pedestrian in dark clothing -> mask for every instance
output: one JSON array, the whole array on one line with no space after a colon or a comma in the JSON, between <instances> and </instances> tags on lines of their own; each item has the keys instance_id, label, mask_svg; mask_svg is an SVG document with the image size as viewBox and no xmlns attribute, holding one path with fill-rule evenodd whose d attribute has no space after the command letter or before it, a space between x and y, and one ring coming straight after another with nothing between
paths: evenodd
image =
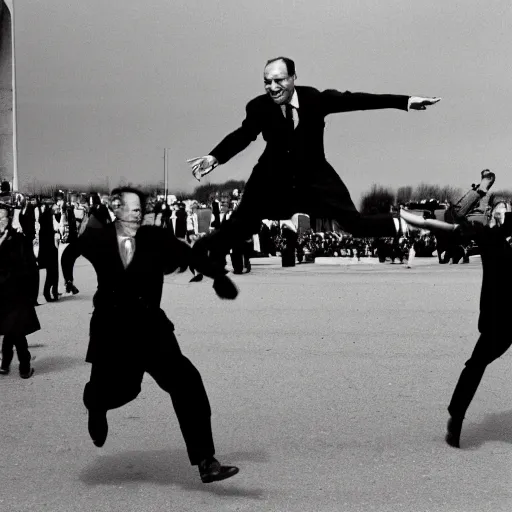
<instances>
[{"instance_id":1,"label":"pedestrian in dark clothing","mask_svg":"<svg viewBox=\"0 0 512 512\"><path fill-rule=\"evenodd\" d=\"M19 363L19 375L25 379L29 378L35 373L31 365L31 357L26 336L39 330L40 326L35 309L34 277L37 267L32 244L25 236L12 228L12 211L4 205L0 205L0 335L4 336L2 346L2 359L0 367L0 374L5 375L9 373L15 347Z\"/></svg>"},{"instance_id":2,"label":"pedestrian in dark clothing","mask_svg":"<svg viewBox=\"0 0 512 512\"><path fill-rule=\"evenodd\" d=\"M33 248L36 237L36 210L38 215L40 214L40 210L37 204L37 199L23 196L21 207L18 218L18 221L25 237L29 240ZM38 306L37 298L39 293L40 280L39 277L39 270L36 266L35 271L34 280L35 304L33 305ZM31 203L34 199L35 204Z\"/></svg>"},{"instance_id":3,"label":"pedestrian in dark clothing","mask_svg":"<svg viewBox=\"0 0 512 512\"><path fill-rule=\"evenodd\" d=\"M176 237L184 240L187 235L187 214L184 203L180 203L177 211L176 212L176 220L175 235Z\"/></svg>"},{"instance_id":4,"label":"pedestrian in dark clothing","mask_svg":"<svg viewBox=\"0 0 512 512\"><path fill-rule=\"evenodd\" d=\"M53 201L47 199L43 204L41 213L39 219L40 228L39 235L39 251L37 260L40 269L46 269L46 277L43 289L43 294L47 302L52 302L58 300L58 282L59 278L58 255L58 248L56 238L58 235L55 221L54 223Z\"/></svg>"}]
</instances>

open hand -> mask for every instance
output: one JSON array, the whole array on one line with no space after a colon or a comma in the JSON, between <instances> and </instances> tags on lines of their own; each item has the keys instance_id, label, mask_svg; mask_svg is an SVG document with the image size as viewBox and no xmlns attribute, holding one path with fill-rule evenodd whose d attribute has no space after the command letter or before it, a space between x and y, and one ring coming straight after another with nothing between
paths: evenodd
<instances>
[{"instance_id":1,"label":"open hand","mask_svg":"<svg viewBox=\"0 0 512 512\"><path fill-rule=\"evenodd\" d=\"M210 155L206 155L206 156L189 159L188 158L187 162L192 168L192 173L195 178L199 181L204 176L211 172L218 164L218 162L216 158Z\"/></svg>"},{"instance_id":2,"label":"open hand","mask_svg":"<svg viewBox=\"0 0 512 512\"><path fill-rule=\"evenodd\" d=\"M426 110L427 106L433 105L439 102L442 99L438 97L429 98L431 97L413 97L415 96L409 98L409 108L416 110Z\"/></svg>"}]
</instances>

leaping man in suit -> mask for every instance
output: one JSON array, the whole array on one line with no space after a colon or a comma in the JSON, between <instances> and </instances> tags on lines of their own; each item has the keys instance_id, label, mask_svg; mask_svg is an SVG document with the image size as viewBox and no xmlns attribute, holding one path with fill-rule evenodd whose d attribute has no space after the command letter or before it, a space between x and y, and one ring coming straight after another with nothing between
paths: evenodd
<instances>
[{"instance_id":1,"label":"leaping man in suit","mask_svg":"<svg viewBox=\"0 0 512 512\"><path fill-rule=\"evenodd\" d=\"M228 223L224 224L221 229L203 238L194 246L194 250L209 253L212 260L221 266L224 257L237 242L248 239L259 230L262 218L278 220L288 219L298 212L337 220L343 229L358 237L394 237L400 228L399 220L387 215L365 217L358 212L344 183L325 158L323 136L326 116L333 113L390 108L404 110L423 110L438 102L439 98L398 95L343 92L331 89L320 91L312 87L295 85L296 74L294 61L284 56L267 61L263 74L265 93L253 99L246 105L246 116L240 127L225 137L208 155L188 160L193 174L198 180L245 149L261 133L267 145L247 182L242 200Z\"/></svg>"},{"instance_id":2,"label":"leaping man in suit","mask_svg":"<svg viewBox=\"0 0 512 512\"><path fill-rule=\"evenodd\" d=\"M200 266L203 274L214 279L214 289L221 298L234 299L237 294L236 287L224 273L216 273L211 268L196 261L189 245L179 240L167 230L149 225L142 226L144 197L140 191L126 187L112 191L112 198L119 201L115 222L96 227L90 227L65 249L62 258L63 273L68 289L73 286L73 265L80 254L91 262L97 274L98 287L93 300L94 310L91 320L90 337L86 361L92 364L90 379L84 390L84 402L89 414L88 429L94 444L100 448L105 443L108 432L107 411L124 405L138 396L145 371L149 373L163 390L169 393L182 431L191 464L198 465L201 480L206 483L228 478L239 472L235 466L223 466L216 460L212 433L210 404L199 372L182 353L174 333L174 326L160 307L164 276L177 270Z\"/></svg>"}]
</instances>

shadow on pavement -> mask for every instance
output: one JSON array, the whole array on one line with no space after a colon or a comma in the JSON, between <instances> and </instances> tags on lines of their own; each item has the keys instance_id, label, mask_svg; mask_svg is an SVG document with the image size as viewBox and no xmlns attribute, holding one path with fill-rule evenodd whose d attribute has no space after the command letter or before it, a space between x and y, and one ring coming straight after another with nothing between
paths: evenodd
<instances>
[{"instance_id":1,"label":"shadow on pavement","mask_svg":"<svg viewBox=\"0 0 512 512\"><path fill-rule=\"evenodd\" d=\"M72 300L75 301L90 301L91 299L90 297L79 294L74 295L70 294L64 294L66 295L61 295L56 302L46 303L47 304L51 304L53 305Z\"/></svg>"},{"instance_id":2,"label":"shadow on pavement","mask_svg":"<svg viewBox=\"0 0 512 512\"><path fill-rule=\"evenodd\" d=\"M101 456L82 471L79 478L84 483L89 486L104 485L119 485L128 483L149 482L160 485L178 485L185 490L206 492L222 497L241 497L260 500L264 498L264 492L260 489L245 489L236 485L237 475L228 480L209 484L202 484L197 467L188 465L188 456L184 450L153 450L151 451L131 451ZM241 461L246 460L259 462L265 460L264 454L257 452L238 452L228 455L218 456L221 463L237 465Z\"/></svg>"},{"instance_id":3,"label":"shadow on pavement","mask_svg":"<svg viewBox=\"0 0 512 512\"><path fill-rule=\"evenodd\" d=\"M496 413L488 414L481 423L468 425L466 428L463 428L461 439L461 447L474 448L480 447L486 442L498 441L512 443L512 410Z\"/></svg>"},{"instance_id":4,"label":"shadow on pavement","mask_svg":"<svg viewBox=\"0 0 512 512\"><path fill-rule=\"evenodd\" d=\"M63 371L85 363L83 358L74 357L68 356L49 356L47 357L37 357L33 365L36 371L37 375L55 372Z\"/></svg>"}]
</instances>

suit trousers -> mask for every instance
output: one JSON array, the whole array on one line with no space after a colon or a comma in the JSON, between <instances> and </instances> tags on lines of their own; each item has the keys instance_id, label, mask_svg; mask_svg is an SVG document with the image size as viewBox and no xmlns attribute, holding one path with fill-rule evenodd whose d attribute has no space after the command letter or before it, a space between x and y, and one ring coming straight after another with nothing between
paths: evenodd
<instances>
[{"instance_id":1,"label":"suit trousers","mask_svg":"<svg viewBox=\"0 0 512 512\"><path fill-rule=\"evenodd\" d=\"M241 273L244 268L250 269L250 256L253 250L253 245L252 240L245 241L235 244L231 252L231 261L234 271Z\"/></svg>"},{"instance_id":2,"label":"suit trousers","mask_svg":"<svg viewBox=\"0 0 512 512\"><path fill-rule=\"evenodd\" d=\"M46 267L46 276L44 285L43 292L45 296L50 296L52 295L57 296L58 291L59 273L59 265L58 254L55 250L55 256L48 260Z\"/></svg>"},{"instance_id":3,"label":"suit trousers","mask_svg":"<svg viewBox=\"0 0 512 512\"><path fill-rule=\"evenodd\" d=\"M191 464L196 465L204 459L213 456L215 452L211 426L211 410L207 394L200 374L193 364L182 354L174 333L167 333L165 343L150 344L144 353L140 351L130 356L124 355L116 360L109 358L95 360L92 365L90 380L86 385L84 391L84 404L89 409L111 410L120 407L136 398L141 390L141 385L145 371L149 373L163 390L169 393L180 425Z\"/></svg>"},{"instance_id":4,"label":"suit trousers","mask_svg":"<svg viewBox=\"0 0 512 512\"><path fill-rule=\"evenodd\" d=\"M509 333L502 332L498 332L481 333L470 359L465 363L465 367L462 371L452 396L448 411L453 418L464 418L467 410L478 388L487 366L506 352L512 343L512 338Z\"/></svg>"},{"instance_id":5,"label":"suit trousers","mask_svg":"<svg viewBox=\"0 0 512 512\"><path fill-rule=\"evenodd\" d=\"M263 205L260 198L252 198L247 191L239 206L232 215L219 229L200 239L195 243L196 261L201 261L209 252L211 260L217 267L221 268L223 259L231 249L259 232L262 219L283 220L289 219L296 213L302 212L310 215L326 217L337 220L342 228L356 237L394 237L397 233L392 214L383 214L364 216L359 213L353 204L347 191L338 201L330 197L323 205L318 198L313 206L307 202L307 194L291 194L284 204L272 205Z\"/></svg>"},{"instance_id":6,"label":"suit trousers","mask_svg":"<svg viewBox=\"0 0 512 512\"><path fill-rule=\"evenodd\" d=\"M2 360L1 367L7 369L10 365L14 355L14 346L16 351L19 362L19 366L20 372L27 372L30 368L31 355L28 348L28 344L26 336L22 335L5 334L2 343Z\"/></svg>"}]
</instances>

